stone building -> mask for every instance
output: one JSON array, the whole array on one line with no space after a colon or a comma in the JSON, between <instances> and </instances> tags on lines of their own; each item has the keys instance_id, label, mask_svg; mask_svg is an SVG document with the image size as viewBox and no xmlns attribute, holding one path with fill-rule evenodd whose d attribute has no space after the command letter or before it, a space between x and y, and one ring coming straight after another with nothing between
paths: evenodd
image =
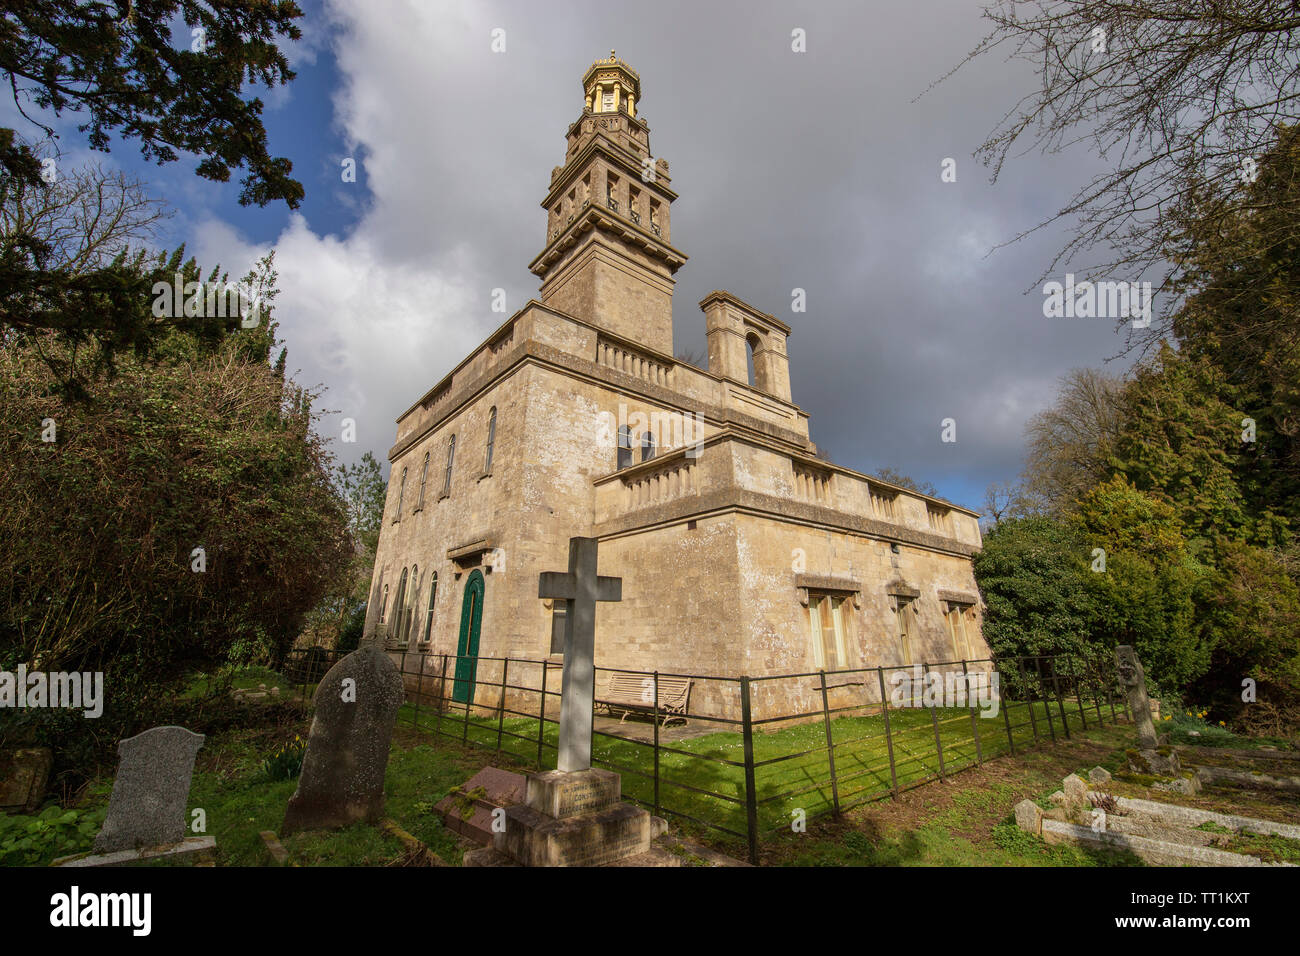
<instances>
[{"instance_id":1,"label":"stone building","mask_svg":"<svg viewBox=\"0 0 1300 956\"><path fill-rule=\"evenodd\" d=\"M541 279L540 300L531 300L398 418L388 496L375 566L366 633L435 671L442 654L456 655L449 696L495 706L500 688L485 685L478 657L559 661L562 609L538 598L538 572L565 569L571 535L600 539L600 573L623 577L622 601L598 607L597 666L717 676L784 674L987 657L970 557L981 545L976 513L823 460L809 437L808 414L793 402L787 353L788 325L726 291L713 291L701 301L709 346L707 371L673 357L672 295L677 271L688 258L672 242L671 205L676 198L666 160L652 158L648 125L638 115L640 77L612 53L585 72L583 110L567 131L565 159L550 175L545 243L529 268ZM734 699L702 682L691 708L734 713ZM805 680L779 693L784 699L814 692Z\"/></svg>"}]
</instances>

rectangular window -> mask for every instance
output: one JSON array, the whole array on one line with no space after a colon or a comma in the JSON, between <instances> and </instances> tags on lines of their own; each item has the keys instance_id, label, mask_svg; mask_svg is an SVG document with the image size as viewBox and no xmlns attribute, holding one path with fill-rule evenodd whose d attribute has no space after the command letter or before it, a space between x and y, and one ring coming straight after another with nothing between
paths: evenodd
<instances>
[{"instance_id":1,"label":"rectangular window","mask_svg":"<svg viewBox=\"0 0 1300 956\"><path fill-rule=\"evenodd\" d=\"M632 449L632 437L628 426L620 426L618 438L616 469L620 470L629 467L633 464Z\"/></svg>"},{"instance_id":2,"label":"rectangular window","mask_svg":"<svg viewBox=\"0 0 1300 956\"><path fill-rule=\"evenodd\" d=\"M966 614L970 606L950 602L947 617L947 621L955 660L968 660L972 657L966 624Z\"/></svg>"},{"instance_id":3,"label":"rectangular window","mask_svg":"<svg viewBox=\"0 0 1300 956\"><path fill-rule=\"evenodd\" d=\"M896 621L896 631L903 665L913 665L912 643L914 630L913 618L916 613L913 600L905 597L896 596L891 599L891 606L894 612Z\"/></svg>"},{"instance_id":4,"label":"rectangular window","mask_svg":"<svg viewBox=\"0 0 1300 956\"><path fill-rule=\"evenodd\" d=\"M817 669L830 671L848 668L844 596L839 595L809 594L809 610L814 662Z\"/></svg>"}]
</instances>

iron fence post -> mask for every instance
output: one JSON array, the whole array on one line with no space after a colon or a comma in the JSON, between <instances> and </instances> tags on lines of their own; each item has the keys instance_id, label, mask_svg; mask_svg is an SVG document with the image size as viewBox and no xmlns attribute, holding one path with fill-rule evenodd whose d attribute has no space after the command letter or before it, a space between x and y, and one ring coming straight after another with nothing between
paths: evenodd
<instances>
[{"instance_id":1,"label":"iron fence post","mask_svg":"<svg viewBox=\"0 0 1300 956\"><path fill-rule=\"evenodd\" d=\"M1042 677L1042 656L1038 654L1035 658L1038 675L1038 681L1040 688L1044 693L1043 701L1045 706L1045 713L1049 726L1049 731L1053 745L1056 741L1056 737L1050 704L1050 700L1045 694L1045 683Z\"/></svg>"},{"instance_id":2,"label":"iron fence post","mask_svg":"<svg viewBox=\"0 0 1300 956\"><path fill-rule=\"evenodd\" d=\"M443 712L446 708L445 699L445 688L447 664L447 654L442 654L441 671L439 681L439 698L435 721L435 737L441 736L441 721Z\"/></svg>"},{"instance_id":3,"label":"iron fence post","mask_svg":"<svg viewBox=\"0 0 1300 956\"><path fill-rule=\"evenodd\" d=\"M544 736L547 679L549 667L549 662L543 659L542 666L542 677L540 693L540 703L538 719L537 764L539 771L543 765L542 760Z\"/></svg>"},{"instance_id":4,"label":"iron fence post","mask_svg":"<svg viewBox=\"0 0 1300 956\"><path fill-rule=\"evenodd\" d=\"M749 862L753 865L758 865L758 828L752 731L750 680L748 676L742 676L740 680L746 791L747 839Z\"/></svg>"},{"instance_id":5,"label":"iron fence post","mask_svg":"<svg viewBox=\"0 0 1300 956\"><path fill-rule=\"evenodd\" d=\"M662 816L660 806L660 738L659 715L658 671L654 671L653 675L654 687L653 736L653 800L655 816Z\"/></svg>"},{"instance_id":6,"label":"iron fence post","mask_svg":"<svg viewBox=\"0 0 1300 956\"><path fill-rule=\"evenodd\" d=\"M942 745L936 708L932 704L929 709L931 715L939 767L939 777L941 781L946 779ZM923 661L923 676L922 701L924 701L924 684L928 676L928 663Z\"/></svg>"},{"instance_id":7,"label":"iron fence post","mask_svg":"<svg viewBox=\"0 0 1300 956\"><path fill-rule=\"evenodd\" d=\"M819 671L823 709L824 727L832 791L832 803L834 815L838 816L840 812L837 777L836 773L832 732L829 715L828 697L825 670Z\"/></svg>"},{"instance_id":8,"label":"iron fence post","mask_svg":"<svg viewBox=\"0 0 1300 956\"><path fill-rule=\"evenodd\" d=\"M413 720L413 727L418 730L419 726L418 721L422 691L424 665L425 661L425 655L420 654L420 666L417 684L417 692L415 696L415 706Z\"/></svg>"},{"instance_id":9,"label":"iron fence post","mask_svg":"<svg viewBox=\"0 0 1300 956\"><path fill-rule=\"evenodd\" d=\"M1063 731L1067 740L1071 739L1071 735L1065 710L1058 675L1058 670L1056 656L1049 657L1052 674L1052 683L1056 695L1059 711L1063 726Z\"/></svg>"},{"instance_id":10,"label":"iron fence post","mask_svg":"<svg viewBox=\"0 0 1300 956\"><path fill-rule=\"evenodd\" d=\"M971 699L971 691L967 661L963 658L961 662L963 670L963 681L968 702L968 706L972 722L973 736L977 754L977 765L982 766L982 750L978 727L978 719L975 706Z\"/></svg>"},{"instance_id":11,"label":"iron fence post","mask_svg":"<svg viewBox=\"0 0 1300 956\"><path fill-rule=\"evenodd\" d=\"M509 659L503 658L503 665L501 691L499 706L498 735L497 739L496 752L499 756L501 750L503 734L504 712Z\"/></svg>"},{"instance_id":12,"label":"iron fence post","mask_svg":"<svg viewBox=\"0 0 1300 956\"><path fill-rule=\"evenodd\" d=\"M1071 656L1070 658L1072 674L1074 681L1074 688L1076 696L1076 701L1080 714L1081 722L1085 731L1087 730L1086 713L1083 703L1080 682L1081 675L1078 666L1079 662L1075 657Z\"/></svg>"},{"instance_id":13,"label":"iron fence post","mask_svg":"<svg viewBox=\"0 0 1300 956\"><path fill-rule=\"evenodd\" d=\"M899 794L889 715L889 705L882 667L878 666L877 671L881 697L881 708L884 719L885 731L890 770L892 795L896 799Z\"/></svg>"}]
</instances>

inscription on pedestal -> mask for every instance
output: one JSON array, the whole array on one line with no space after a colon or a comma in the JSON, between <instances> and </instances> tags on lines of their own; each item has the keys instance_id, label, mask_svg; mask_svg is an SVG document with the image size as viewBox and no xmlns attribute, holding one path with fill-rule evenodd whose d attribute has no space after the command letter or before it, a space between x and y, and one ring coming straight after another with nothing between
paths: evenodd
<instances>
[{"instance_id":1,"label":"inscription on pedestal","mask_svg":"<svg viewBox=\"0 0 1300 956\"><path fill-rule=\"evenodd\" d=\"M583 771L571 772L552 771L528 776L525 804L542 814L558 819L599 811L616 804L621 798L621 782L618 774L610 771L591 769Z\"/></svg>"}]
</instances>

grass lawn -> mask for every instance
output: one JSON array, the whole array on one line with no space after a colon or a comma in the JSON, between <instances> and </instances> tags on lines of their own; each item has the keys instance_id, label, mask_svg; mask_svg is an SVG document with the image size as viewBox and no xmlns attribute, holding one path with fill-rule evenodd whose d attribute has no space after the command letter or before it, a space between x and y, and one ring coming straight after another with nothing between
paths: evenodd
<instances>
[{"instance_id":1,"label":"grass lawn","mask_svg":"<svg viewBox=\"0 0 1300 956\"><path fill-rule=\"evenodd\" d=\"M890 743L893 749L894 774L900 791L940 777L935 721L942 747L944 776L1010 751L1005 717L976 718L973 726L969 709L942 709L903 709L890 711L888 743L883 715L833 718L830 722L831 749L828 753L826 725L819 721L753 735L758 824L763 833L785 832L800 809L808 819L832 812L834 805L829 752L834 754L839 805L844 811L887 795L891 790ZM746 834L744 744L739 732L721 732L661 745L659 810L673 823L697 835L734 843ZM419 729L438 732L436 739L461 741L496 751L499 739L501 752L532 768L537 765L537 719L469 714L461 706L439 718L426 707L419 714ZM593 762L622 773L624 797L654 808L654 750L650 744L597 734L593 742ZM1032 722L1029 704L1011 704L1007 713L1017 753L1035 745L1035 726L1042 744L1049 745L1052 732L1064 739L1060 704L1041 702L1034 705ZM553 768L559 727L549 722L543 726L542 766ZM1085 730L1077 702L1066 701L1064 714L1072 735ZM1096 707L1084 707L1089 729L1098 726ZM399 723L411 724L416 714L408 704L399 715ZM1103 704L1102 715L1110 722L1110 708Z\"/></svg>"},{"instance_id":2,"label":"grass lawn","mask_svg":"<svg viewBox=\"0 0 1300 956\"><path fill-rule=\"evenodd\" d=\"M277 834L297 780L273 781L266 778L261 765L266 756L298 733L306 737L309 722L288 730L249 729L210 737L198 754L188 805L191 820L195 808L205 811L208 835L216 837L218 866L271 865L259 833L265 829ZM443 741L435 748L427 735L400 727L395 731L385 784L386 814L451 864L459 865L462 853L457 836L444 828L432 806L485 765L483 753ZM337 831L302 833L280 839L295 864L306 866L402 865L408 856L400 841L376 827L357 825ZM96 780L82 795L78 807L100 824L113 785L111 778ZM46 854L36 865L47 865L54 857L89 850L98 824L77 845ZM497 763L511 769L512 763L505 759ZM144 865L169 865L161 860Z\"/></svg>"},{"instance_id":3,"label":"grass lawn","mask_svg":"<svg viewBox=\"0 0 1300 956\"><path fill-rule=\"evenodd\" d=\"M1089 866L1137 863L1131 857L1049 845L1016 829L1011 813L1016 802L1029 797L1044 806L1065 775L1099 765L1118 772L1135 740L1132 725L1098 724L1096 707L1086 710L1087 731L1076 702L1066 701L1065 715L1072 737L1064 738L1060 705L1037 704L1032 725L1027 705L1013 704L1008 714L1017 755L1011 756L1004 716L972 719L967 710L891 710L888 743L882 715L831 719L830 730L842 814L834 816L826 724L815 722L754 734L755 786L764 865L944 865ZM487 764L522 771L537 767L537 719L433 712L405 705L400 712L386 778L386 814L454 866L464 850L432 811L437 802ZM272 781L264 774L263 760L297 735L307 736L309 716L284 724L212 734L198 755L188 807L205 811L208 834L216 836L218 865L270 865L260 831L278 832L296 780ZM713 733L660 747L660 806L676 833L743 858L746 825L743 738L739 733ZM402 865L411 861L401 841L378 828L359 825L338 831L297 834L281 840L297 865ZM654 806L652 746L598 734L593 745L596 762L622 772L624 797ZM85 820L101 820L112 778L101 778L88 787L77 804ZM1186 735L1198 727L1217 744L1245 747L1253 743L1218 730L1210 735L1186 718L1177 730ZM543 725L542 764L553 767L557 727ZM1262 848L1280 859L1291 859L1296 847L1282 844ZM88 847L97 825L82 837L85 846L63 846L44 860ZM1281 819L1267 807L1242 806L1236 812ZM890 744L900 794L891 799ZM944 753L944 781L940 781L935 721ZM265 674L242 674L243 681L272 683ZM806 812L807 827L792 827L798 809ZM1197 797L1188 804L1209 807L1219 798ZM975 726L979 732L981 765L976 766Z\"/></svg>"}]
</instances>

